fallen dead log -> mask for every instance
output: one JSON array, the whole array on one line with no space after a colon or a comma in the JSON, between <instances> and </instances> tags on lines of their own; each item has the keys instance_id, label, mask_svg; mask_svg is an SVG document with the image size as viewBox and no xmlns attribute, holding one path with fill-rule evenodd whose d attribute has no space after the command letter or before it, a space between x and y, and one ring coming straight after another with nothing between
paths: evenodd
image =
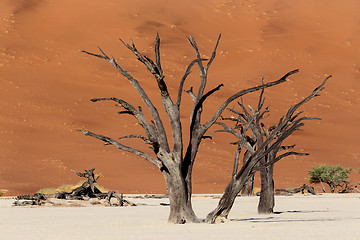
<instances>
[{"instance_id":1,"label":"fallen dead log","mask_svg":"<svg viewBox=\"0 0 360 240\"><path fill-rule=\"evenodd\" d=\"M48 197L44 194L38 193L31 195L23 195L17 196L15 202L13 203L15 207L16 206L31 206L36 205L40 206L44 200L45 201L47 198Z\"/></svg>"},{"instance_id":2,"label":"fallen dead log","mask_svg":"<svg viewBox=\"0 0 360 240\"><path fill-rule=\"evenodd\" d=\"M120 206L135 206L137 205L124 199L123 194L119 194L119 193L112 191L108 191L110 192L106 193L106 197L105 198L110 206L112 206L111 199L112 198L118 199L117 200ZM96 194L97 197L101 198L101 195L104 195L102 194Z\"/></svg>"},{"instance_id":3,"label":"fallen dead log","mask_svg":"<svg viewBox=\"0 0 360 240\"><path fill-rule=\"evenodd\" d=\"M106 199L106 202L111 206L136 206L136 204L130 202L124 199L123 195L113 191L109 191L108 193L103 193L97 188L95 184L99 177L95 178L93 171L96 169L94 168L87 171L86 169L84 173L80 173L72 170L76 175L87 178L87 180L81 186L76 188L69 193L65 192L60 192L53 194L46 194L36 193L32 195L25 195L17 196L13 206L30 206L35 205L39 206L46 203L47 198L52 198L68 200L87 200L97 198L100 200L102 199ZM111 201L112 197L118 200L118 204L113 204Z\"/></svg>"},{"instance_id":4,"label":"fallen dead log","mask_svg":"<svg viewBox=\"0 0 360 240\"><path fill-rule=\"evenodd\" d=\"M14 201L13 205L16 206L39 206L41 205L40 202L33 200L18 200Z\"/></svg>"},{"instance_id":5,"label":"fallen dead log","mask_svg":"<svg viewBox=\"0 0 360 240\"><path fill-rule=\"evenodd\" d=\"M275 190L275 194L280 195L290 195L301 192L303 195L305 190L309 193L316 195L316 194L313 187L308 186L305 184L303 184L303 185L297 188L286 190L288 189L277 189Z\"/></svg>"},{"instance_id":6,"label":"fallen dead log","mask_svg":"<svg viewBox=\"0 0 360 240\"><path fill-rule=\"evenodd\" d=\"M36 201L45 200L47 199L47 196L45 194L37 193L36 194L30 195L21 195L16 197L17 200L32 200Z\"/></svg>"}]
</instances>

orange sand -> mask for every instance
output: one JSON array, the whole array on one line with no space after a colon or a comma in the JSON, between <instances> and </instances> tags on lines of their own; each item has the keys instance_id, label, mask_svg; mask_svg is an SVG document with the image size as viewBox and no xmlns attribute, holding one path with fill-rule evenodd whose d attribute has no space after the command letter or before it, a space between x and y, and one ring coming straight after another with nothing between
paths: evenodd
<instances>
[{"instance_id":1,"label":"orange sand","mask_svg":"<svg viewBox=\"0 0 360 240\"><path fill-rule=\"evenodd\" d=\"M290 106L312 91L329 73L333 75L321 97L307 104L303 109L307 116L322 117L322 121L307 122L305 128L289 139L289 144L297 143L297 150L312 153L307 157L291 157L276 164L275 183L277 188L296 187L307 182L307 169L320 163L336 164L356 168L360 167L360 151L358 137L360 130L360 71L360 16L358 12L360 2L356 0L333 1L317 0L286 1L282 0L255 1L235 1L213 0L204 1L124 0L0 0L0 189L8 189L8 195L30 193L42 188L78 182L79 178L69 171L95 167L105 176L99 183L109 189L115 189L125 193L161 193L166 192L161 173L142 159L118 150L74 131L79 128L89 130L116 138L130 134L142 134L142 130L130 116L118 116L112 103L92 103L87 100L96 97L120 97L136 105L142 105L141 101L126 79L122 77L107 62L79 53L80 49L97 52L97 46L115 57L120 64L138 79L156 104L162 107L154 81L141 65L117 39L121 38L128 43L132 37L139 50L153 57L153 42L156 32L160 33L163 66L170 91L176 95L179 79L195 54L185 38L190 34L194 36L204 56L209 56L218 34L223 33L217 56L209 74L208 90L224 82L224 87L207 101L204 117L210 116L226 97L239 90L260 83L261 76L267 81L274 80L291 70L300 68L301 72L291 77L291 81L266 91L267 102L272 110L269 122L275 121ZM221 193L228 181L232 163L234 150L228 143L234 140L225 134L213 133L213 140L204 140L195 165L193 182L195 193ZM182 113L184 130L187 126L191 100L184 94ZM195 68L185 87L196 86L198 82L198 72ZM256 94L244 99L249 103L256 99ZM352 180L359 181L360 174L352 173ZM142 143L135 141L136 147L143 147Z\"/></svg>"}]
</instances>

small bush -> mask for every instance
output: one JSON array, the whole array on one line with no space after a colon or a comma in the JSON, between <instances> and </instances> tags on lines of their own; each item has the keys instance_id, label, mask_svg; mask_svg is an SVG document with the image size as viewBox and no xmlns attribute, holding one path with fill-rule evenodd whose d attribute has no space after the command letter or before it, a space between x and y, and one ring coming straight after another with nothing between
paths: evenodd
<instances>
[{"instance_id":1,"label":"small bush","mask_svg":"<svg viewBox=\"0 0 360 240\"><path fill-rule=\"evenodd\" d=\"M319 165L321 166L316 166L312 169L307 171L309 172L310 177L309 182L312 183L319 183L323 184L323 183L327 184L330 188L331 193L334 193L336 188L345 184L348 178L351 171L351 168L344 168L339 165L338 166L326 165Z\"/></svg>"}]
</instances>

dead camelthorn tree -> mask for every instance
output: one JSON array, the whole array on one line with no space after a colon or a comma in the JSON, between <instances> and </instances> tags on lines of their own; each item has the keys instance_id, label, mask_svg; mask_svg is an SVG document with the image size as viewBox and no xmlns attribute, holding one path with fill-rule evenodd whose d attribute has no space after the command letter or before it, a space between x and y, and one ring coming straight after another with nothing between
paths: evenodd
<instances>
[{"instance_id":1,"label":"dead camelthorn tree","mask_svg":"<svg viewBox=\"0 0 360 240\"><path fill-rule=\"evenodd\" d=\"M77 172L73 170L70 171L74 172L77 175L81 177L87 178L87 181L86 181L78 188L73 191L72 194L73 195L77 196L80 193L88 195L91 194L101 193L101 192L95 185L95 184L99 177L99 175L96 179L94 173L95 168L93 168L89 170L84 170L85 172L83 173Z\"/></svg>"},{"instance_id":2,"label":"dead camelthorn tree","mask_svg":"<svg viewBox=\"0 0 360 240\"><path fill-rule=\"evenodd\" d=\"M218 132L227 132L232 134L239 140L233 144L237 146L231 179L217 207L206 217L206 222L210 223L214 223L227 217L232 207L236 197L244 187L246 182L251 179L255 171L260 171L261 181L261 190L258 208L258 213L272 213L275 204L274 199L273 167L275 163L285 157L292 155L296 155L305 156L309 153L300 153L292 151L295 145L289 146L284 146L282 142L295 131L300 129L304 124L305 120L321 119L301 116L302 112L296 112L298 108L316 96L322 91L329 76L311 94L295 105L290 107L285 116L282 117L277 124L266 128L262 121L267 115L269 111L268 107L264 107L264 89L262 89L257 107L253 108L249 106L249 111L244 105L242 101L238 103L240 110L228 109L231 113L236 115L236 117L221 118L235 123L234 128L222 122L216 122L223 128ZM239 157L243 156L243 165L239 170Z\"/></svg>"},{"instance_id":3,"label":"dead camelthorn tree","mask_svg":"<svg viewBox=\"0 0 360 240\"><path fill-rule=\"evenodd\" d=\"M188 40L195 51L196 57L188 66L180 82L176 98L172 98L170 93L164 80L164 74L160 59L160 39L157 34L155 42L155 61L141 54L137 49L134 43L130 45L121 41L137 58L155 78L161 96L164 109L171 125L172 137L173 146L169 146L168 136L162 120L157 109L138 81L120 66L114 58L107 55L100 49L101 54L96 54L85 51L82 52L105 60L117 69L132 85L138 93L149 110L153 119L149 121L145 118L141 107L136 107L124 100L116 97L91 99L92 102L107 101L112 101L126 110L118 113L132 115L143 129L146 135L131 135L120 138L138 138L150 145L154 153L152 156L140 150L127 146L112 138L94 133L89 131L79 130L86 135L103 141L108 145L112 145L122 150L138 155L156 166L163 174L167 188L170 202L170 211L169 222L175 223L198 222L200 221L193 211L191 200L192 188L192 172L195 159L200 143L208 129L212 126L230 103L243 95L285 82L287 77L298 71L296 70L288 73L278 80L240 91L231 96L223 102L216 112L209 120L201 122L201 117L205 100L212 94L220 89L223 85L221 84L209 91L205 91L207 82L208 71L216 55L216 51L220 40L220 34L210 58L206 59L202 58L194 38L190 36ZM188 92L194 101L190 118L190 136L187 146L184 146L182 125L180 119L180 108L184 84L194 64L198 66L200 74L200 83L197 92L193 92L191 87Z\"/></svg>"}]
</instances>

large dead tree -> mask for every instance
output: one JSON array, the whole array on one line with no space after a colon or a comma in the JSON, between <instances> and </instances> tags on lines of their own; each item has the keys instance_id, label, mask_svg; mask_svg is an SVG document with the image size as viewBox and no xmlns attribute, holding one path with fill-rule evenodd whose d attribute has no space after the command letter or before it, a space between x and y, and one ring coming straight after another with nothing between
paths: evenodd
<instances>
[{"instance_id":1,"label":"large dead tree","mask_svg":"<svg viewBox=\"0 0 360 240\"><path fill-rule=\"evenodd\" d=\"M264 89L262 89L257 107L253 108L249 106L249 110L244 106L243 101L239 102L240 111L229 109L231 113L236 115L236 117L221 118L235 123L234 128L222 122L216 122L223 127L220 131L233 134L238 140L235 144L237 146L231 180L217 206L206 218L206 222L210 223L214 223L228 217L228 215L234 203L236 197L248 181L252 178L255 171L260 171L261 181L261 190L258 208L258 213L272 213L275 204L274 197L274 192L273 169L275 163L285 157L292 155L298 155L303 156L309 154L291 151L296 145L288 146L284 146L283 141L295 131L299 130L304 124L304 120L321 120L318 118L313 118L302 116L302 112L297 111L298 108L316 96L322 91L329 76L311 94L295 105L290 107L285 116L282 117L277 124L266 128L262 121L267 115L269 111L268 107L264 108L264 96L263 98ZM239 171L239 160L243 150L243 164Z\"/></svg>"},{"instance_id":2,"label":"large dead tree","mask_svg":"<svg viewBox=\"0 0 360 240\"><path fill-rule=\"evenodd\" d=\"M210 58L206 59L202 58L196 42L194 38L190 36L188 40L195 52L196 57L188 66L180 82L176 98L172 98L164 80L164 73L161 65L160 56L160 39L157 34L155 42L155 61L141 54L137 49L134 43L128 44L121 41L137 58L155 78L162 100L163 106L171 125L172 137L173 146L169 146L168 136L162 120L157 109L138 81L120 66L114 58L107 55L100 49L101 54L97 54L84 51L83 52L107 61L119 71L132 85L138 93L149 110L153 119L149 121L145 118L141 107L135 107L123 99L114 97L106 98L99 98L91 99L92 102L107 101L113 101L120 107L125 109L118 114L131 114L143 129L146 135L130 135L120 138L137 138L142 140L152 148L154 155L152 156L138 149L127 146L112 138L94 133L86 130L78 130L87 135L103 141L108 145L112 145L122 150L138 155L156 166L162 173L165 180L170 201L170 211L169 222L175 223L198 222L200 221L193 211L191 200L192 188L191 180L193 167L200 143L208 129L212 126L230 103L243 95L285 82L287 77L298 71L298 70L291 71L278 80L243 90L236 93L224 101L215 113L209 120L200 122L203 109L203 104L208 97L221 88L223 84L218 85L216 88L206 91L208 71L216 55L216 51L220 40L220 34ZM185 82L191 70L194 65L197 65L200 73L200 83L197 92L193 92L192 86L188 92L194 101L190 119L190 138L187 146L184 146L182 125L180 119L180 106Z\"/></svg>"}]
</instances>

